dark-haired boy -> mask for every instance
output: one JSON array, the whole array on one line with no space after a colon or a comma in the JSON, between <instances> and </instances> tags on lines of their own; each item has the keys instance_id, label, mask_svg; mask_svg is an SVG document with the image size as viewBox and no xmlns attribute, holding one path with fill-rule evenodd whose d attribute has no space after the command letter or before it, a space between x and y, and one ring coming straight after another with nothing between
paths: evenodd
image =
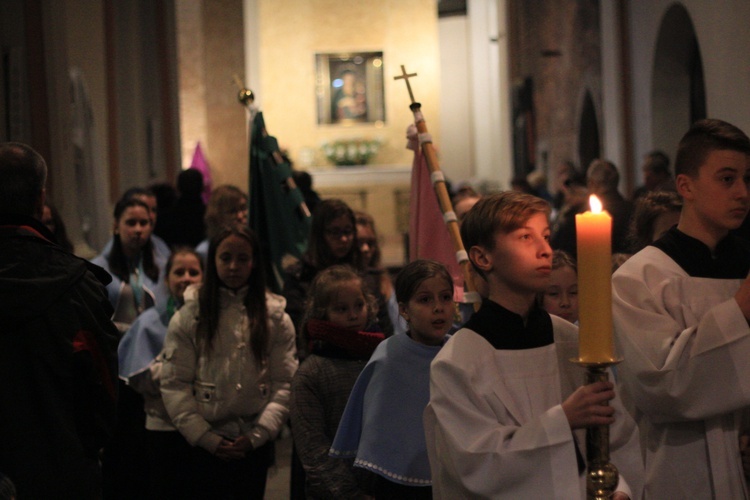
<instances>
[{"instance_id":1,"label":"dark-haired boy","mask_svg":"<svg viewBox=\"0 0 750 500\"><path fill-rule=\"evenodd\" d=\"M750 269L750 247L729 232L740 225L750 209L750 138L736 127L720 120L703 120L695 123L680 141L675 161L677 191L684 200L678 225L627 261L613 276L613 310L617 344L625 360L618 368L623 387L633 401L641 436L646 468L646 495L651 498L748 498L748 489L743 475L739 444L743 418L750 403L750 281L746 278Z\"/></svg>"},{"instance_id":2,"label":"dark-haired boy","mask_svg":"<svg viewBox=\"0 0 750 500\"><path fill-rule=\"evenodd\" d=\"M577 326L546 313L535 302L536 295L549 287L552 251L549 245L548 203L536 197L515 192L507 192L483 198L466 214L460 231L474 268L489 282L489 297L478 312L448 341L431 365L431 400L424 415L435 498L566 498L585 498L583 436L579 431L589 426L611 424L613 461L631 484L620 481L615 498L640 498L641 457L634 422L622 411L610 382L601 382L581 387L583 370L568 360L578 357ZM613 406L601 405L610 400Z\"/></svg>"}]
</instances>

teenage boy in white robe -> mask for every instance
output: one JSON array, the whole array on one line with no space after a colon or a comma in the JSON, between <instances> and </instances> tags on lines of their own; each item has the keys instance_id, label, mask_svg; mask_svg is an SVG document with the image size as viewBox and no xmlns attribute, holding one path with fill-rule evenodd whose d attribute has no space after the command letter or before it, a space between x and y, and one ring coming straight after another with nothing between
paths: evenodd
<instances>
[{"instance_id":1,"label":"teenage boy in white robe","mask_svg":"<svg viewBox=\"0 0 750 500\"><path fill-rule=\"evenodd\" d=\"M624 359L617 372L634 406L634 414L640 430L646 470L646 495L651 498L701 498L734 499L749 498L742 466L739 435L744 432L750 398L750 289L750 246L729 232L740 227L750 208L750 139L739 128L719 120L702 120L695 123L680 141L675 159L676 185L684 203L677 226L627 261L613 276L613 314L618 348Z\"/></svg>"},{"instance_id":2,"label":"teenage boy in white robe","mask_svg":"<svg viewBox=\"0 0 750 500\"><path fill-rule=\"evenodd\" d=\"M569 360L578 357L578 331L575 325L545 312L534 299L550 285L552 250L549 245L549 204L540 198L516 192L507 192L483 198L466 214L460 230L473 266L489 283L489 297L465 325L445 345L431 365L430 402L425 412L425 428L432 474L434 499L483 498L502 499L536 498L585 499L585 427L610 424L612 461L621 471L615 499L640 498L643 469L634 421L623 411L610 381L583 386L584 370Z\"/></svg>"}]
</instances>

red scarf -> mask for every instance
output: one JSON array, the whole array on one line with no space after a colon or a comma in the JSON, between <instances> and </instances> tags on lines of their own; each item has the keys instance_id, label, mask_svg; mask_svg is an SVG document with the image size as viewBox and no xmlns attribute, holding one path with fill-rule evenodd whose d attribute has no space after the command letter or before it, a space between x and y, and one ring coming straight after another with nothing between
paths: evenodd
<instances>
[{"instance_id":1,"label":"red scarf","mask_svg":"<svg viewBox=\"0 0 750 500\"><path fill-rule=\"evenodd\" d=\"M384 333L376 332L354 331L350 329L344 328L327 321L315 319L310 319L306 325L306 330L309 340L311 353L322 354L329 351L328 347L332 346L341 350L349 357L357 359L369 359L378 344L385 339Z\"/></svg>"}]
</instances>

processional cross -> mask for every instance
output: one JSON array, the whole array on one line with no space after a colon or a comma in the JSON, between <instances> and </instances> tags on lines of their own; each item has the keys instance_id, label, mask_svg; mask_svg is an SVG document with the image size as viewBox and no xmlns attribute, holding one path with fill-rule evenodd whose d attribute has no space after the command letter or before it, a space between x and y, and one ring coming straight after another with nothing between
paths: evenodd
<instances>
[{"instance_id":1,"label":"processional cross","mask_svg":"<svg viewBox=\"0 0 750 500\"><path fill-rule=\"evenodd\" d=\"M409 95L412 103L415 103L415 101L409 80L410 77L416 77L417 73L408 74L405 69L405 65L401 65L402 75L394 77L394 80L404 79L406 84Z\"/></svg>"}]
</instances>

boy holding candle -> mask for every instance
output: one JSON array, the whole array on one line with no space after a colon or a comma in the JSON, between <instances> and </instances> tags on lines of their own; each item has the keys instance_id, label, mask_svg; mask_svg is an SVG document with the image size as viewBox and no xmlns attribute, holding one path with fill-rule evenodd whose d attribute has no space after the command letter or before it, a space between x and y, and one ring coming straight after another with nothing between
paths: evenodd
<instances>
[{"instance_id":1,"label":"boy holding candle","mask_svg":"<svg viewBox=\"0 0 750 500\"><path fill-rule=\"evenodd\" d=\"M695 123L680 141L675 161L677 189L684 201L678 225L625 262L613 276L613 314L617 345L624 359L617 372L634 407L634 414L640 430L646 469L646 495L653 498L748 498L748 488L743 476L740 443L750 404L750 307L750 247L729 233L741 225L750 208L750 138L738 128L720 120L702 120Z\"/></svg>"},{"instance_id":2,"label":"boy holding candle","mask_svg":"<svg viewBox=\"0 0 750 500\"><path fill-rule=\"evenodd\" d=\"M460 232L474 267L489 283L489 295L478 312L445 345L431 365L431 400L425 412L425 427L432 472L434 498L585 498L584 429L590 425L611 425L613 461L630 483L630 487L621 479L615 498L640 498L642 466L634 422L621 409L610 382L599 382L581 388L584 370L569 360L578 357L577 327L561 318L550 316L535 303L535 296L549 286L552 251L549 245L548 203L536 197L516 192L507 192L483 198L465 216Z\"/></svg>"}]
</instances>

